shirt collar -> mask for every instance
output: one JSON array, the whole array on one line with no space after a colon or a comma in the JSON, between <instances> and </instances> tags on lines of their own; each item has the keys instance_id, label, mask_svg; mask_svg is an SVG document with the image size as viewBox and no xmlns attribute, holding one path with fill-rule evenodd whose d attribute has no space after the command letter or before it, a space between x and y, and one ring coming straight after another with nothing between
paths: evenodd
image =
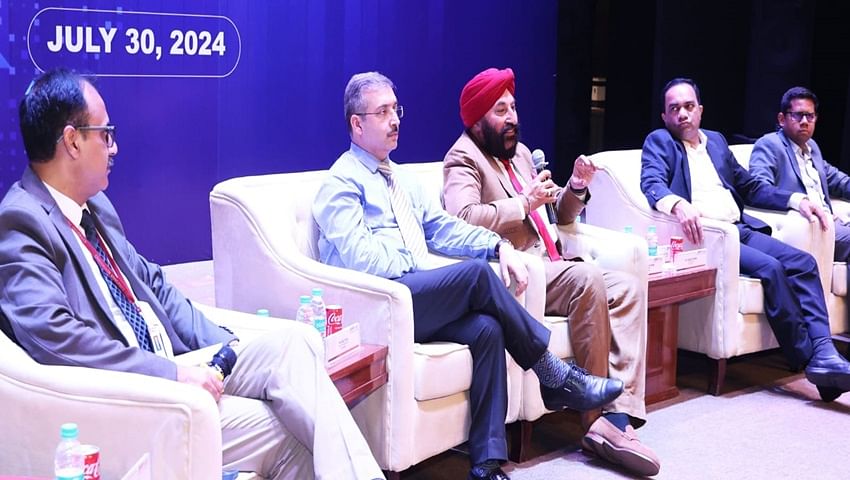
<instances>
[{"instance_id":1,"label":"shirt collar","mask_svg":"<svg viewBox=\"0 0 850 480\"><path fill-rule=\"evenodd\" d=\"M795 154L803 158L804 158L802 147L794 142L791 142ZM811 152L811 148L808 147L808 144L806 144L807 148L807 152L810 156Z\"/></svg>"},{"instance_id":2,"label":"shirt collar","mask_svg":"<svg viewBox=\"0 0 850 480\"><path fill-rule=\"evenodd\" d=\"M63 214L67 218L75 225L80 225L83 210L88 210L87 203L82 206L78 205L75 201L57 190L50 185L44 182L43 183Z\"/></svg>"},{"instance_id":3,"label":"shirt collar","mask_svg":"<svg viewBox=\"0 0 850 480\"><path fill-rule=\"evenodd\" d=\"M364 165L370 172L375 173L377 172L378 165L381 161L365 150L353 142L350 145L350 151L354 157ZM395 165L388 156L387 161L394 169Z\"/></svg>"},{"instance_id":4,"label":"shirt collar","mask_svg":"<svg viewBox=\"0 0 850 480\"><path fill-rule=\"evenodd\" d=\"M689 143L682 141L686 149L692 150L698 153L701 153L705 151L707 147L707 137L703 131L700 128L698 131L699 140L699 144L695 147L691 147Z\"/></svg>"}]
</instances>

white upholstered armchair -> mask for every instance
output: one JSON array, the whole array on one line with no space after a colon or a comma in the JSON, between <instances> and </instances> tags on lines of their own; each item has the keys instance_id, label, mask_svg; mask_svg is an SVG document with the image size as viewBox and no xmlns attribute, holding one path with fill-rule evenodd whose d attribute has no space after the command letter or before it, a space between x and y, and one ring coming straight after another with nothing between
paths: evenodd
<instances>
[{"instance_id":1,"label":"white upholstered armchair","mask_svg":"<svg viewBox=\"0 0 850 480\"><path fill-rule=\"evenodd\" d=\"M298 296L315 287L323 288L325 301L342 305L345 325L358 321L363 342L388 346L388 382L357 405L352 412L380 466L393 476L413 465L464 442L468 434L469 416L467 395L472 373L472 360L467 346L451 343L416 344L413 340L413 312L410 292L403 284L360 272L325 265L317 261L317 230L311 211L313 199L327 171L306 172L236 178L219 183L210 194L216 302L218 306L249 312L266 307L275 317L294 318ZM506 422L516 421L519 414L521 370L506 353L508 365L508 409ZM535 258L527 256L532 269L543 267L534 265Z\"/></svg>"},{"instance_id":2,"label":"white upholstered armchair","mask_svg":"<svg viewBox=\"0 0 850 480\"><path fill-rule=\"evenodd\" d=\"M809 247L795 243L791 240L784 240L789 243L807 251L815 257L820 272L825 294L825 298L829 313L830 327L833 333L848 332L847 309L847 266L845 262L834 262L834 230L824 232L817 228L813 228L808 231L811 236L811 242ZM781 233L783 226L781 219L783 215L779 213L750 208L746 211L769 224L775 230L780 230L778 234L773 234L781 239L790 238L796 238L798 234ZM730 147L741 165L745 168L749 168L749 160L753 145L745 144ZM834 213L846 221L850 221L850 203L839 199L831 199ZM787 214L798 216L792 211Z\"/></svg>"},{"instance_id":3,"label":"white upholstered armchair","mask_svg":"<svg viewBox=\"0 0 850 480\"><path fill-rule=\"evenodd\" d=\"M727 359L779 346L763 314L763 293L760 281L740 275L739 260L740 254L738 229L733 225L703 218L704 246L708 250L707 264L717 269L716 291L715 295L683 304L680 309L678 344L680 348L704 354L714 361L708 390L717 395L722 385ZM599 152L591 157L599 169L591 185L594 196L587 209L587 223L619 230L631 225L636 234L645 233L650 225L656 225L660 244L669 243L670 236L683 236L678 222L674 217L652 210L640 189L641 149ZM773 236L803 250L813 253L818 263L823 285L830 285L832 273L830 268L833 244L830 238L795 212L781 212L747 209L747 212L764 220L773 227ZM749 158L750 145L731 147L737 158ZM844 319L830 318L833 331L842 331ZM685 250L696 248L686 241Z\"/></svg>"},{"instance_id":4,"label":"white upholstered armchair","mask_svg":"<svg viewBox=\"0 0 850 480\"><path fill-rule=\"evenodd\" d=\"M0 332L0 403L4 411L0 418L0 475L52 477L54 450L57 444L60 424L67 422L78 422L81 441L99 446L101 450L101 478L120 478L145 454L149 454L152 479L210 480L222 477L222 439L218 407L208 393L196 387L150 376L79 367L40 365L6 336ZM255 316L204 306L198 306L216 323L227 326L237 332L244 341L260 334L273 325L257 321Z\"/></svg>"},{"instance_id":5,"label":"white upholstered armchair","mask_svg":"<svg viewBox=\"0 0 850 480\"><path fill-rule=\"evenodd\" d=\"M643 238L577 222L570 225L558 226L558 235L564 250L606 269L627 272L634 275L642 290L638 295L645 306L647 297L647 246ZM528 262L535 267L529 270L530 281L525 300L525 306L530 315L545 325L551 332L549 350L562 359L572 359L574 355L570 341L570 318L559 316L549 316L544 313L545 307L546 283L542 263L538 258L537 262ZM528 448L532 431L532 422L551 411L545 408L540 391L539 381L535 373L530 370L522 373L520 409L517 422L511 425L513 432L510 455L511 460L521 462L528 459ZM437 202L441 198L443 178L442 162L405 165L417 173L427 193ZM646 313L645 307L641 310Z\"/></svg>"},{"instance_id":6,"label":"white upholstered armchair","mask_svg":"<svg viewBox=\"0 0 850 480\"><path fill-rule=\"evenodd\" d=\"M280 318L294 316L298 296L315 286L323 287L327 301L343 305L346 320L360 322L364 342L388 345L389 382L351 410L381 467L395 473L467 440L468 414L466 394L471 376L471 358L467 346L450 343L414 344L412 306L409 290L397 282L321 264L317 259L317 228L312 218L311 205L326 171L296 173L236 178L218 184L210 194L217 306L251 312L264 307ZM604 230L581 224L563 228L562 237L576 251L615 268L645 271L645 258L634 257L631 250L615 247L617 235L607 244L600 241ZM508 355L508 422L537 419L544 411L536 377L530 372L524 373ZM524 254L529 273L529 287L522 301L533 318L544 320L545 276L541 259ZM442 188L442 162L402 165L416 173L427 194L437 202ZM547 324L553 331L553 343L562 357L570 357L567 322L563 319L551 319ZM518 437L512 444L512 458L519 458L523 443Z\"/></svg>"}]
</instances>

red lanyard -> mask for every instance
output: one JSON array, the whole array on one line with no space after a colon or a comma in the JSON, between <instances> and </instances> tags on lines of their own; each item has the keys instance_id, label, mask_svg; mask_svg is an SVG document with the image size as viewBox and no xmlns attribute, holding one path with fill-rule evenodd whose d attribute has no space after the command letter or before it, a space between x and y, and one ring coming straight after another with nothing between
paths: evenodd
<instances>
[{"instance_id":1,"label":"red lanyard","mask_svg":"<svg viewBox=\"0 0 850 480\"><path fill-rule=\"evenodd\" d=\"M66 217L66 220L74 232L89 251L91 255L100 268L119 288L125 296L133 305L138 312L139 308L135 303L135 299L131 291L121 275L116 262L109 252L101 238L99 233L95 232L97 235L97 241L110 263L106 264L91 242L81 233L77 226Z\"/></svg>"}]
</instances>

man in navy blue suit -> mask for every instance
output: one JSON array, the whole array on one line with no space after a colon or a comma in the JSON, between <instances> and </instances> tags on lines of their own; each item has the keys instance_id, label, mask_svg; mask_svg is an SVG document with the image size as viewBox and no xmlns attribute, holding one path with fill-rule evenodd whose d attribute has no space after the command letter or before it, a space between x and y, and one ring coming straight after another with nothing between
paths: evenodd
<instances>
[{"instance_id":1,"label":"man in navy blue suit","mask_svg":"<svg viewBox=\"0 0 850 480\"><path fill-rule=\"evenodd\" d=\"M827 211L833 212L830 197L850 199L850 176L839 170L824 159L820 148L813 138L818 116L817 112L819 103L816 95L805 87L791 87L782 97L777 120L780 128L776 131L766 134L755 143L749 163L750 174L780 188L808 196L811 201ZM834 260L844 262L850 261L850 224L836 217L835 224L835 245Z\"/></svg>"},{"instance_id":2,"label":"man in navy blue suit","mask_svg":"<svg viewBox=\"0 0 850 480\"><path fill-rule=\"evenodd\" d=\"M763 222L742 212L744 205L776 210L795 209L812 222L819 221L824 229L828 228L824 211L804 196L792 196L792 192L774 187L751 176L737 161L721 133L699 129L703 108L699 99L699 90L693 79L675 78L663 88L663 110L661 116L666 128L652 131L643 142L641 188L652 207L661 212L676 216L688 240L696 244L701 243L703 234L700 219L704 217L736 224L740 234L740 273L762 280L765 313L784 354L794 368L805 367L806 378L817 387L823 401L831 401L850 389L850 363L839 354L832 343L823 292L814 257L771 237L769 227Z\"/></svg>"}]
</instances>

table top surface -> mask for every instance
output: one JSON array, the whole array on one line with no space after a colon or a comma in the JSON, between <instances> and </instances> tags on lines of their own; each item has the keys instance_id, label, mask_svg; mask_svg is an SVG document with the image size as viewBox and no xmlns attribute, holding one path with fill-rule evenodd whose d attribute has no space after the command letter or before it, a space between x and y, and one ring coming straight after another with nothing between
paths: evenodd
<instances>
[{"instance_id":1,"label":"table top surface","mask_svg":"<svg viewBox=\"0 0 850 480\"><path fill-rule=\"evenodd\" d=\"M715 275L717 268L706 266L700 266L681 270L677 270L668 274L661 272L649 274L648 277L650 284L678 282L691 277L706 275L710 272Z\"/></svg>"},{"instance_id":2,"label":"table top surface","mask_svg":"<svg viewBox=\"0 0 850 480\"><path fill-rule=\"evenodd\" d=\"M327 364L326 368L332 380L336 380L348 374L349 372L363 367L387 356L388 347L383 345L361 344L361 345L333 359Z\"/></svg>"}]
</instances>

